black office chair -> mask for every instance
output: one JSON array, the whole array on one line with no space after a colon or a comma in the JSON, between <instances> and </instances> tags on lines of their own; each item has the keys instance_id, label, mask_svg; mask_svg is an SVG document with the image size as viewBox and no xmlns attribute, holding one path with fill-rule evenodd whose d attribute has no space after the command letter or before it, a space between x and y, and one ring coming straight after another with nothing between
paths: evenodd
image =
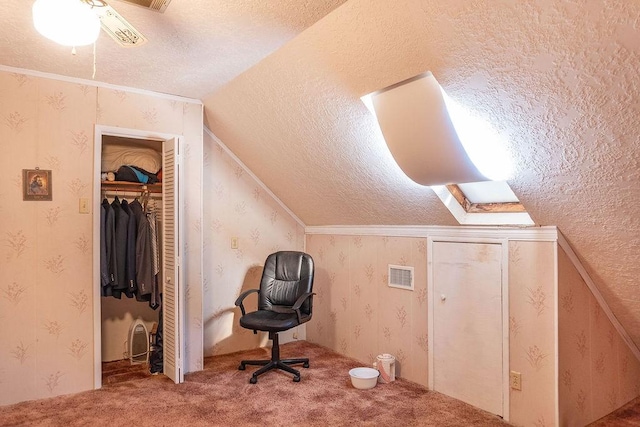
<instances>
[{"instance_id":1,"label":"black office chair","mask_svg":"<svg viewBox=\"0 0 640 427\"><path fill-rule=\"evenodd\" d=\"M304 252L282 251L269 255L266 259L260 284L260 289L252 289L240 294L234 305L241 307L242 315L240 325L257 333L258 330L269 332L269 337L273 342L271 360L242 360L238 370L245 370L246 365L253 365L264 366L252 374L249 382L255 385L258 376L273 369L280 369L294 374L293 381L300 382L300 372L289 365L302 364L305 369L309 367L309 358L280 359L278 333L308 322L312 316L314 266L312 257ZM258 292L258 310L250 313L245 312L243 301L248 295Z\"/></svg>"}]
</instances>

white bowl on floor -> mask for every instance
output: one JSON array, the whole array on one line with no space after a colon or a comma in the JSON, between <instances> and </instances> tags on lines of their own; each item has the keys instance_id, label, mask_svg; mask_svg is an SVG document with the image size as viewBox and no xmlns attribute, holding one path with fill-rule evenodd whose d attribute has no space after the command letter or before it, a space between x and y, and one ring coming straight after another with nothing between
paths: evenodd
<instances>
[{"instance_id":1,"label":"white bowl on floor","mask_svg":"<svg viewBox=\"0 0 640 427\"><path fill-rule=\"evenodd\" d=\"M350 370L349 373L351 380L353 386L358 389L368 389L372 388L376 386L378 377L379 375L379 371L375 369L366 367L358 367Z\"/></svg>"}]
</instances>

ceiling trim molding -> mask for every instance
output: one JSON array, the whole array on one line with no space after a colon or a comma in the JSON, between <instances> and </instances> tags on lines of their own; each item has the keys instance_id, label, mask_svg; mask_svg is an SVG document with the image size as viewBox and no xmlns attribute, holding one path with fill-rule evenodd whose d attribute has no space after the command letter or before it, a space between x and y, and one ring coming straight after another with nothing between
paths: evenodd
<instances>
[{"instance_id":1,"label":"ceiling trim molding","mask_svg":"<svg viewBox=\"0 0 640 427\"><path fill-rule=\"evenodd\" d=\"M379 236L435 238L442 237L473 238L493 238L524 241L541 241L556 242L559 234L556 226L532 227L483 227L461 226L413 226L364 225L360 226L310 226L305 228L305 234L344 235L366 235Z\"/></svg>"},{"instance_id":2,"label":"ceiling trim molding","mask_svg":"<svg viewBox=\"0 0 640 427\"><path fill-rule=\"evenodd\" d=\"M93 80L71 77L55 74L42 72L26 69L17 68L3 65L0 65L0 71L8 72L61 81L83 85L96 87L145 95L176 101L203 105L201 100L179 96L130 87L111 84Z\"/></svg>"},{"instance_id":3,"label":"ceiling trim molding","mask_svg":"<svg viewBox=\"0 0 640 427\"><path fill-rule=\"evenodd\" d=\"M246 173L254 180L255 180L262 189L284 210L305 230L306 226L301 219L290 210L267 186L243 163L206 125L203 125L205 133L211 137L244 171Z\"/></svg>"},{"instance_id":4,"label":"ceiling trim molding","mask_svg":"<svg viewBox=\"0 0 640 427\"><path fill-rule=\"evenodd\" d=\"M558 244L564 251L584 281L598 303L604 311L606 315L638 361L640 361L640 350L633 341L623 326L618 320L597 287L595 283L562 233L558 232Z\"/></svg>"}]
</instances>

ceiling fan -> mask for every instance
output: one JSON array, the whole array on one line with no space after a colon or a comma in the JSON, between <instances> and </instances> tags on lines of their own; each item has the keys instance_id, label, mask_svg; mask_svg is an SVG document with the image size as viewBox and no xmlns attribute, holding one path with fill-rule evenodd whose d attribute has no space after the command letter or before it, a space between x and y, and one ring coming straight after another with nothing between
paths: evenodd
<instances>
[{"instance_id":1,"label":"ceiling fan","mask_svg":"<svg viewBox=\"0 0 640 427\"><path fill-rule=\"evenodd\" d=\"M34 25L39 32L46 37L62 45L75 47L94 43L98 36L100 27L119 44L124 47L133 47L142 45L147 42L147 38L138 31L112 7L105 0L36 0L33 6L33 15ZM126 2L160 12L164 12L171 0L121 0Z\"/></svg>"}]
</instances>

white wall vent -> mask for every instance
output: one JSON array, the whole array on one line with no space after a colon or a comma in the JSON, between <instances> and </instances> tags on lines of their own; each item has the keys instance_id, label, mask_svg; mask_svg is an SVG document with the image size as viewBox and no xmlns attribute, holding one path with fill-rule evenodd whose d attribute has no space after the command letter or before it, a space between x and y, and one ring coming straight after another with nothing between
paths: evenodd
<instances>
[{"instance_id":1,"label":"white wall vent","mask_svg":"<svg viewBox=\"0 0 640 427\"><path fill-rule=\"evenodd\" d=\"M172 0L122 0L125 2L137 5L153 10L163 13L166 9L171 1Z\"/></svg>"},{"instance_id":2,"label":"white wall vent","mask_svg":"<svg viewBox=\"0 0 640 427\"><path fill-rule=\"evenodd\" d=\"M388 286L398 288L410 290L414 290L414 268L412 267L392 265L388 265Z\"/></svg>"}]
</instances>

